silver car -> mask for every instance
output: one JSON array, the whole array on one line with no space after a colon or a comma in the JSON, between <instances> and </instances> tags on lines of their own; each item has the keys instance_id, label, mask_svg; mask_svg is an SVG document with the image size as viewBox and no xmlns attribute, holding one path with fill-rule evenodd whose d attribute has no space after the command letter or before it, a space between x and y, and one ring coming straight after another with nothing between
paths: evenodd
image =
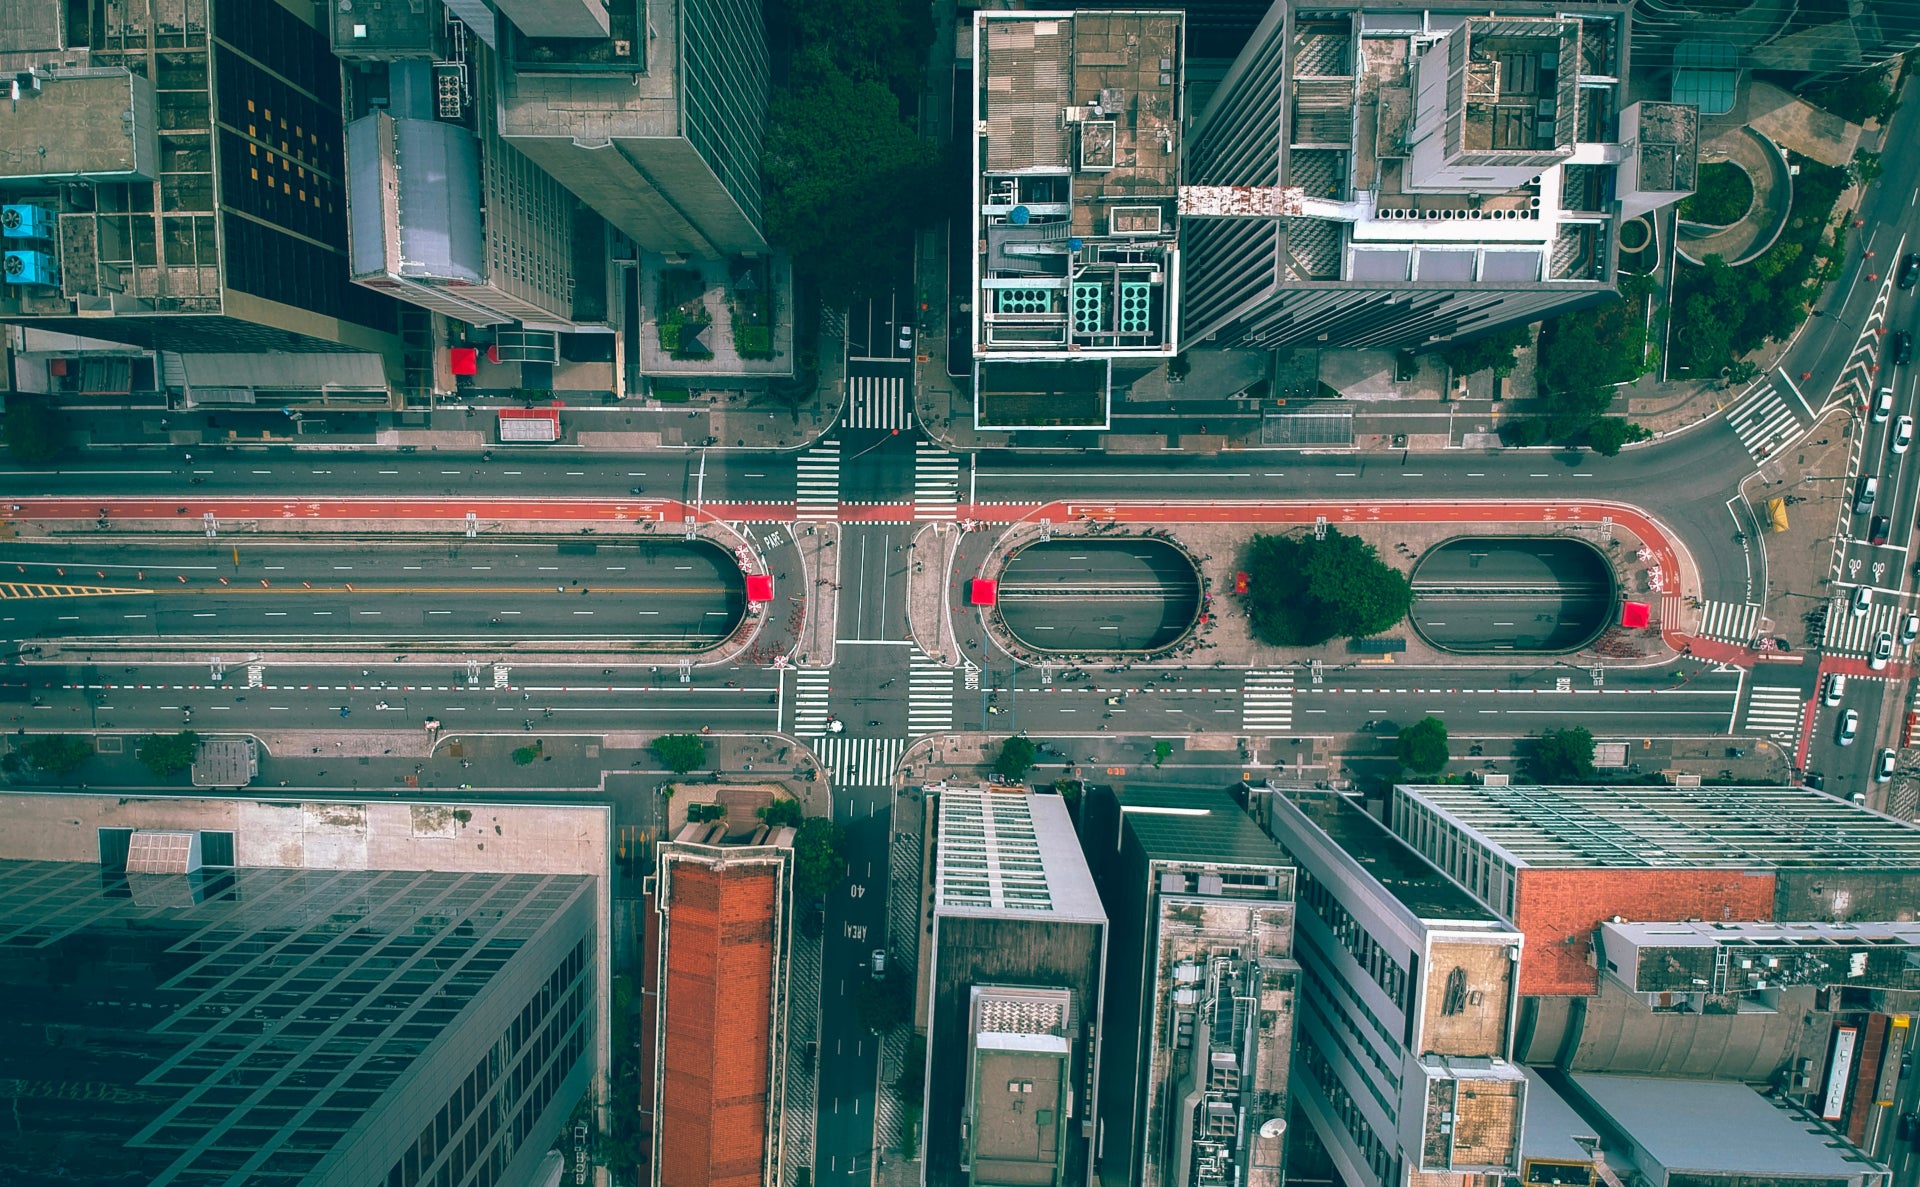
<instances>
[{"instance_id":1,"label":"silver car","mask_svg":"<svg viewBox=\"0 0 1920 1187\"><path fill-rule=\"evenodd\" d=\"M1835 740L1837 745L1845 746L1852 745L1858 733L1860 717L1858 710L1848 707L1841 716Z\"/></svg>"}]
</instances>

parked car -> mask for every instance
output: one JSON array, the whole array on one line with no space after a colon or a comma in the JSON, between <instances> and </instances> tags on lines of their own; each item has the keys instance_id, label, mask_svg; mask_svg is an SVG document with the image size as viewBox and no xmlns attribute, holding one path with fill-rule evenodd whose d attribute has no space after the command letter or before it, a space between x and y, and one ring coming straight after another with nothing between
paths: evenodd
<instances>
[{"instance_id":1,"label":"parked car","mask_svg":"<svg viewBox=\"0 0 1920 1187\"><path fill-rule=\"evenodd\" d=\"M1861 475L1856 482L1853 507L1855 514L1863 514L1871 511L1876 501L1878 485L1877 477L1873 475Z\"/></svg>"},{"instance_id":2,"label":"parked car","mask_svg":"<svg viewBox=\"0 0 1920 1187\"><path fill-rule=\"evenodd\" d=\"M1876 515L1870 520L1869 535L1869 545L1881 545L1887 542L1890 525L1889 517L1882 515Z\"/></svg>"},{"instance_id":3,"label":"parked car","mask_svg":"<svg viewBox=\"0 0 1920 1187\"><path fill-rule=\"evenodd\" d=\"M1920 253L1910 252L1903 256L1898 267L1897 284L1902 289L1913 288L1920 279Z\"/></svg>"},{"instance_id":4,"label":"parked car","mask_svg":"<svg viewBox=\"0 0 1920 1187\"><path fill-rule=\"evenodd\" d=\"M1903 618L1900 631L1900 644L1905 645L1911 644L1920 638L1920 614L1908 614Z\"/></svg>"},{"instance_id":5,"label":"parked car","mask_svg":"<svg viewBox=\"0 0 1920 1187\"><path fill-rule=\"evenodd\" d=\"M1890 781L1897 765L1897 755L1893 749L1887 748L1880 751L1874 769L1874 782L1879 783L1885 783Z\"/></svg>"},{"instance_id":6,"label":"parked car","mask_svg":"<svg viewBox=\"0 0 1920 1187\"><path fill-rule=\"evenodd\" d=\"M1860 717L1859 712L1855 709L1849 708L1844 711L1840 718L1835 740L1838 745L1847 746L1852 744L1857 736Z\"/></svg>"},{"instance_id":7,"label":"parked car","mask_svg":"<svg viewBox=\"0 0 1920 1187\"><path fill-rule=\"evenodd\" d=\"M1896 331L1889 336L1889 355L1892 365L1901 366L1909 364L1912 358L1912 334L1906 331Z\"/></svg>"},{"instance_id":8,"label":"parked car","mask_svg":"<svg viewBox=\"0 0 1920 1187\"><path fill-rule=\"evenodd\" d=\"M1894 639L1891 631L1881 631L1876 637L1869 665L1870 669L1876 671L1886 669L1894 651Z\"/></svg>"},{"instance_id":9,"label":"parked car","mask_svg":"<svg viewBox=\"0 0 1920 1187\"><path fill-rule=\"evenodd\" d=\"M1851 603L1851 612L1853 616L1864 616L1872 606L1872 592L1871 587L1863 586L1856 587Z\"/></svg>"},{"instance_id":10,"label":"parked car","mask_svg":"<svg viewBox=\"0 0 1920 1187\"><path fill-rule=\"evenodd\" d=\"M1913 432L1913 417L1904 415L1897 418L1889 438L1889 451L1896 455L1903 454L1910 445Z\"/></svg>"}]
</instances>

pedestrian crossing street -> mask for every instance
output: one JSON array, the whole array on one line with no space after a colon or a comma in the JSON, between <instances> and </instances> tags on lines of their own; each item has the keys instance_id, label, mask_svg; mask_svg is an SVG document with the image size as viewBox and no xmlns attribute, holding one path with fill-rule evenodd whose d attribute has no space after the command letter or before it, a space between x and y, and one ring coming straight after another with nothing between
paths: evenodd
<instances>
[{"instance_id":1,"label":"pedestrian crossing street","mask_svg":"<svg viewBox=\"0 0 1920 1187\"><path fill-rule=\"evenodd\" d=\"M845 408L844 423L847 428L901 430L913 429L906 375L857 375L848 377L848 397Z\"/></svg>"},{"instance_id":2,"label":"pedestrian crossing street","mask_svg":"<svg viewBox=\"0 0 1920 1187\"><path fill-rule=\"evenodd\" d=\"M914 736L951 730L953 726L954 702L954 673L952 669L933 660L915 646L910 652L908 702L909 733Z\"/></svg>"},{"instance_id":3,"label":"pedestrian crossing street","mask_svg":"<svg viewBox=\"0 0 1920 1187\"><path fill-rule=\"evenodd\" d=\"M798 459L796 498L796 519L833 520L839 515L839 493L840 447L838 441L826 441L810 447Z\"/></svg>"},{"instance_id":4,"label":"pedestrian crossing street","mask_svg":"<svg viewBox=\"0 0 1920 1187\"><path fill-rule=\"evenodd\" d=\"M1249 671L1243 682L1243 729L1249 732L1285 732L1291 729L1293 699L1293 674L1289 671Z\"/></svg>"},{"instance_id":5,"label":"pedestrian crossing street","mask_svg":"<svg viewBox=\"0 0 1920 1187\"><path fill-rule=\"evenodd\" d=\"M1786 395L1770 382L1760 386L1728 412L1727 421L1751 456L1758 461L1777 451L1801 431L1800 417L1788 403Z\"/></svg>"},{"instance_id":6,"label":"pedestrian crossing street","mask_svg":"<svg viewBox=\"0 0 1920 1187\"><path fill-rule=\"evenodd\" d=\"M1829 654L1849 653L1870 656L1877 636L1883 631L1893 633L1897 641L1900 621L1905 612L1897 605L1875 601L1865 615L1853 615L1851 607L1851 590L1846 594L1837 596L1829 606L1826 616L1822 648Z\"/></svg>"},{"instance_id":7,"label":"pedestrian crossing street","mask_svg":"<svg viewBox=\"0 0 1920 1187\"><path fill-rule=\"evenodd\" d=\"M959 459L957 455L924 441L916 443L914 503L914 517L916 521L957 520L957 490L959 478Z\"/></svg>"},{"instance_id":8,"label":"pedestrian crossing street","mask_svg":"<svg viewBox=\"0 0 1920 1187\"><path fill-rule=\"evenodd\" d=\"M792 727L792 732L798 737L820 737L826 733L829 714L829 689L830 673L824 669L798 668L796 674Z\"/></svg>"},{"instance_id":9,"label":"pedestrian crossing street","mask_svg":"<svg viewBox=\"0 0 1920 1187\"><path fill-rule=\"evenodd\" d=\"M1697 636L1745 645L1754 640L1760 607L1751 604L1705 601L1702 605L1702 615L1699 627L1693 632Z\"/></svg>"},{"instance_id":10,"label":"pedestrian crossing street","mask_svg":"<svg viewBox=\"0 0 1920 1187\"><path fill-rule=\"evenodd\" d=\"M905 740L838 736L822 737L812 745L824 768L834 783L841 787L886 787L890 785L891 775L907 744Z\"/></svg>"},{"instance_id":11,"label":"pedestrian crossing street","mask_svg":"<svg viewBox=\"0 0 1920 1187\"><path fill-rule=\"evenodd\" d=\"M1751 689L1742 728L1748 732L1769 734L1789 738L1798 737L1806 696L1798 687L1756 685Z\"/></svg>"}]
</instances>

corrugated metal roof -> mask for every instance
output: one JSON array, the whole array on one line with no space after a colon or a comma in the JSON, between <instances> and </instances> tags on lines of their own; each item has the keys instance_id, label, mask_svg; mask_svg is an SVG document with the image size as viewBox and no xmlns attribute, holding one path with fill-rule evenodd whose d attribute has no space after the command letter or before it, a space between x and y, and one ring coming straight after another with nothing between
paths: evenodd
<instances>
[{"instance_id":1,"label":"corrugated metal roof","mask_svg":"<svg viewBox=\"0 0 1920 1187\"><path fill-rule=\"evenodd\" d=\"M1761 1184L1802 1177L1829 1176L1844 1181L1856 1181L1867 1165L1847 1158L1848 1149L1830 1147L1817 1131L1773 1104L1745 1083L1600 1074L1569 1075L1571 1084L1631 1137L1658 1167L1670 1170L1750 1175Z\"/></svg>"}]
</instances>

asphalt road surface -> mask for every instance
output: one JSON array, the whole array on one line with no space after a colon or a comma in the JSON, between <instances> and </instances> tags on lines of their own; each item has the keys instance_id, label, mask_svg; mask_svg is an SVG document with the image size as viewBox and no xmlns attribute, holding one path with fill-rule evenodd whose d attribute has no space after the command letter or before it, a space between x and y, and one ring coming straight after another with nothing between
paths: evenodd
<instances>
[{"instance_id":1,"label":"asphalt road surface","mask_svg":"<svg viewBox=\"0 0 1920 1187\"><path fill-rule=\"evenodd\" d=\"M1456 540L1426 554L1412 573L1415 602L1411 617L1419 633L1438 647L1468 654L1525 651L1548 653L1574 650L1586 644L1604 628L1613 605L1615 582L1606 559L1583 542L1568 539L1480 538Z\"/></svg>"},{"instance_id":2,"label":"asphalt road surface","mask_svg":"<svg viewBox=\"0 0 1920 1187\"><path fill-rule=\"evenodd\" d=\"M1079 538L1038 543L1021 549L1007 565L998 583L998 604L1009 632L1028 647L1058 653L1149 651L1171 643L1195 623L1201 605L1200 581L1190 562L1176 548L1156 540L1093 540Z\"/></svg>"},{"instance_id":3,"label":"asphalt road surface","mask_svg":"<svg viewBox=\"0 0 1920 1187\"><path fill-rule=\"evenodd\" d=\"M729 636L744 611L744 593L738 561L709 543L670 541L483 540L386 542L340 537L224 540L172 543L130 540L14 544L0 566L0 630L18 639L211 640L281 647L320 643L378 646L540 638L633 641L704 649Z\"/></svg>"}]
</instances>

